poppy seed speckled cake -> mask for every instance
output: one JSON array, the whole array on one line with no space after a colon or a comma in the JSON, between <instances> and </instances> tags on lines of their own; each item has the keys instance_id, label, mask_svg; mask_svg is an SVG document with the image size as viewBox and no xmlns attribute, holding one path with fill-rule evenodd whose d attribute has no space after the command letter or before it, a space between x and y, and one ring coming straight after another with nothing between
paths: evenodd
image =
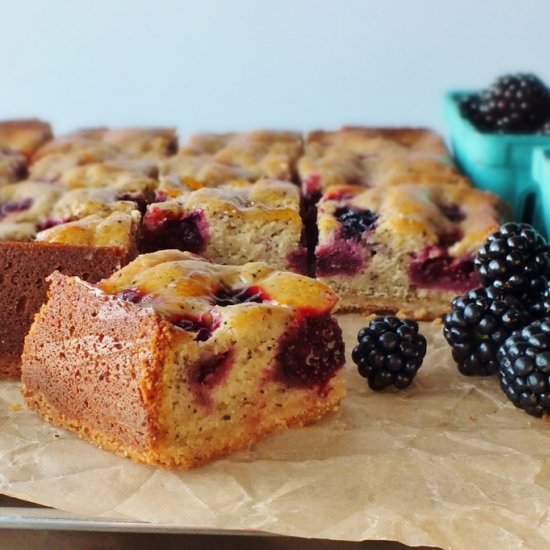
<instances>
[{"instance_id":1,"label":"poppy seed speckled cake","mask_svg":"<svg viewBox=\"0 0 550 550\"><path fill-rule=\"evenodd\" d=\"M55 272L50 278L49 298L37 316L26 339L22 362L23 391L28 406L48 421L73 431L96 445L141 462L169 467L190 468L249 445L275 430L311 423L337 408L344 394L343 368L344 348L341 331L331 312L337 298L324 283L293 273L277 271L260 262L236 266L216 265L187 252L167 250L141 256L96 286Z\"/></svg>"}]
</instances>

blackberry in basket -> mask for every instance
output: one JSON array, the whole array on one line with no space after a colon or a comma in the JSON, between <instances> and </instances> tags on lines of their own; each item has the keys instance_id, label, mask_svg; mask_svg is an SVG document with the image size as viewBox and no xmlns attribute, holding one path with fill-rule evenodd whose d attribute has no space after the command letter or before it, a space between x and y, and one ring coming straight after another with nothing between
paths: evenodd
<instances>
[{"instance_id":1,"label":"blackberry in basket","mask_svg":"<svg viewBox=\"0 0 550 550\"><path fill-rule=\"evenodd\" d=\"M502 133L529 133L539 131L550 117L550 93L544 83L534 74L518 73L503 76L499 78L489 87L483 90L478 94L467 96L460 101L460 107L462 114L472 122L479 130Z\"/></svg>"}]
</instances>

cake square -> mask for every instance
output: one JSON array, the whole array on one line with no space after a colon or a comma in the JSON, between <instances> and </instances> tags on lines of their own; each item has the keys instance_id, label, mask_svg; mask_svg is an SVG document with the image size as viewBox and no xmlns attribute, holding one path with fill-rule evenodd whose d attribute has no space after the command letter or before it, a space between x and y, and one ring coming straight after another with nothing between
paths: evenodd
<instances>
[{"instance_id":1,"label":"cake square","mask_svg":"<svg viewBox=\"0 0 550 550\"><path fill-rule=\"evenodd\" d=\"M47 123L37 119L22 119L16 120L0 121L0 149L24 154L27 158L31 157L36 150L52 138L52 133L51 126Z\"/></svg>"},{"instance_id":2,"label":"cake square","mask_svg":"<svg viewBox=\"0 0 550 550\"><path fill-rule=\"evenodd\" d=\"M24 154L0 149L0 186L22 180L26 177L28 171L27 166L27 159Z\"/></svg>"},{"instance_id":3,"label":"cake square","mask_svg":"<svg viewBox=\"0 0 550 550\"><path fill-rule=\"evenodd\" d=\"M52 140L37 150L33 156L30 172L32 178L53 181L61 178L64 173L72 168L94 163L101 163L111 161L122 161L139 160L153 163L174 153L177 149L177 137L175 130L167 128L143 128L121 129L95 128L81 130Z\"/></svg>"},{"instance_id":4,"label":"cake square","mask_svg":"<svg viewBox=\"0 0 550 550\"><path fill-rule=\"evenodd\" d=\"M344 352L341 330L330 314L336 297L323 283L299 275L271 270L266 264L254 263L241 266L219 266L182 251L162 251L140 257L96 287L56 273L50 277L49 299L38 314L25 343L22 372L23 391L27 405L48 421L72 431L95 445L143 463L187 469L248 446L274 431L311 423L337 408L344 394L343 368Z\"/></svg>"},{"instance_id":5,"label":"cake square","mask_svg":"<svg viewBox=\"0 0 550 550\"><path fill-rule=\"evenodd\" d=\"M174 177L182 184L193 189L204 186L213 187L237 180L253 182L263 178L291 181L295 178L296 164L303 148L302 136L298 132L259 130L248 132L218 134L210 133L195 134L183 145L178 154L159 164L161 178Z\"/></svg>"},{"instance_id":6,"label":"cake square","mask_svg":"<svg viewBox=\"0 0 550 550\"><path fill-rule=\"evenodd\" d=\"M70 274L76 274L87 280L96 281L108 275L136 256L141 215L134 202L117 200L116 190L102 189L78 189L70 191L60 184L27 181L0 187L0 272L2 276L0 291L0 376L17 377L20 371L20 356L24 340L34 316L46 297L46 277L56 270Z\"/></svg>"},{"instance_id":7,"label":"cake square","mask_svg":"<svg viewBox=\"0 0 550 550\"><path fill-rule=\"evenodd\" d=\"M181 194L179 198L149 205L144 217L143 238L143 249L148 252L166 248L175 248L200 254L216 263L239 265L251 261L265 261L275 268L307 273L307 253L304 243L304 229L300 213L300 193L298 187L288 182L267 179L251 184L200 189Z\"/></svg>"},{"instance_id":8,"label":"cake square","mask_svg":"<svg viewBox=\"0 0 550 550\"><path fill-rule=\"evenodd\" d=\"M338 310L349 310L401 312L419 319L432 319L443 314L448 310L453 297L477 286L479 282L473 263L474 256L489 234L497 230L502 213L501 204L496 196L465 185L403 184L398 186L366 189L355 186L337 186L328 189L318 204L317 218L319 238L315 251L316 273L318 278L329 285L339 296Z\"/></svg>"},{"instance_id":9,"label":"cake square","mask_svg":"<svg viewBox=\"0 0 550 550\"><path fill-rule=\"evenodd\" d=\"M441 137L432 131L420 128L375 128L345 127L340 130L331 132L317 131L310 133L307 139L304 154L299 160L298 169L303 191L306 196L318 198L326 188L336 185L358 185L364 187L373 187L409 183L463 183L467 181L455 167Z\"/></svg>"}]
</instances>

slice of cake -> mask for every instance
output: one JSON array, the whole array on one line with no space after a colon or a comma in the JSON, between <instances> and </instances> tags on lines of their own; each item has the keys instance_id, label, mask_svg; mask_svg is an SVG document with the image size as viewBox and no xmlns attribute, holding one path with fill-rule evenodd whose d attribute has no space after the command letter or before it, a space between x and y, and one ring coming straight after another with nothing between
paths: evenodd
<instances>
[{"instance_id":1,"label":"slice of cake","mask_svg":"<svg viewBox=\"0 0 550 550\"><path fill-rule=\"evenodd\" d=\"M479 282L473 263L474 255L489 234L498 228L501 215L500 203L495 195L462 185L405 184L395 187L379 187L366 190L356 186L339 186L328 189L318 206L319 241L315 251L316 275L339 294L339 310L388 311L400 311L421 319L435 318L446 312L453 297L477 286Z\"/></svg>"},{"instance_id":2,"label":"slice of cake","mask_svg":"<svg viewBox=\"0 0 550 550\"><path fill-rule=\"evenodd\" d=\"M38 148L42 146L48 141L52 139L52 133L51 126L47 123L37 119L23 119L17 120L0 121L0 149L9 151L22 153L29 159Z\"/></svg>"},{"instance_id":3,"label":"slice of cake","mask_svg":"<svg viewBox=\"0 0 550 550\"><path fill-rule=\"evenodd\" d=\"M194 189L204 186L213 187L237 180L253 182L263 178L291 181L295 178L297 160L302 152L303 143L301 134L295 132L259 130L250 132L217 134L204 133L191 136L176 155L159 164L161 179L175 180L189 188Z\"/></svg>"},{"instance_id":4,"label":"slice of cake","mask_svg":"<svg viewBox=\"0 0 550 550\"><path fill-rule=\"evenodd\" d=\"M26 177L28 168L27 167L27 160L24 154L0 149L0 186L22 180Z\"/></svg>"},{"instance_id":5,"label":"slice of cake","mask_svg":"<svg viewBox=\"0 0 550 550\"><path fill-rule=\"evenodd\" d=\"M275 430L311 423L337 408L344 394L343 370L344 346L340 329L330 312L337 298L323 283L296 274L274 271L262 263L251 263L240 267L215 265L191 254L172 250L141 256L96 287L55 272L50 278L49 299L37 316L24 345L22 374L23 391L28 406L48 421L67 429L103 448L145 463L168 467L189 468L246 447Z\"/></svg>"},{"instance_id":6,"label":"slice of cake","mask_svg":"<svg viewBox=\"0 0 550 550\"><path fill-rule=\"evenodd\" d=\"M38 193L21 201L4 203L4 211L8 211L4 219L0 219L0 304L0 377L18 377L20 373L20 357L24 340L34 316L45 300L47 287L46 277L56 270L69 274L75 274L89 281L97 281L124 265L137 254L136 245L141 215L135 208L134 203L121 201L111 203L103 197L90 197L89 191L96 195L103 190L76 190L79 195L86 191L86 200L74 200L73 192L66 195L54 195L59 186L45 183L18 183L0 189L0 195L8 188L28 188L36 185ZM88 212L96 212L79 220L62 223ZM40 229L52 225L49 229Z\"/></svg>"},{"instance_id":7,"label":"slice of cake","mask_svg":"<svg viewBox=\"0 0 550 550\"><path fill-rule=\"evenodd\" d=\"M53 181L62 177L64 173L72 168L95 163L136 160L155 162L172 154L177 150L177 137L175 130L167 128L146 128L118 129L99 128L81 130L52 140L41 147L34 153L30 170L31 178Z\"/></svg>"},{"instance_id":8,"label":"slice of cake","mask_svg":"<svg viewBox=\"0 0 550 550\"><path fill-rule=\"evenodd\" d=\"M309 197L319 198L323 191L333 185L358 185L364 187L373 187L409 183L464 183L466 180L455 167L441 137L430 130L411 128L373 128L346 127L334 132L317 131L310 133L306 142L305 153L298 163L298 169L304 194Z\"/></svg>"},{"instance_id":9,"label":"slice of cake","mask_svg":"<svg viewBox=\"0 0 550 550\"><path fill-rule=\"evenodd\" d=\"M143 239L143 250L150 251L172 248L198 253L214 262L239 265L252 261L264 261L277 269L290 269L297 272L307 273L307 253L303 241L303 226L300 214L300 193L298 187L288 182L269 180L263 180L256 183L230 187L204 188L182 194L179 198L149 205L144 218Z\"/></svg>"}]
</instances>

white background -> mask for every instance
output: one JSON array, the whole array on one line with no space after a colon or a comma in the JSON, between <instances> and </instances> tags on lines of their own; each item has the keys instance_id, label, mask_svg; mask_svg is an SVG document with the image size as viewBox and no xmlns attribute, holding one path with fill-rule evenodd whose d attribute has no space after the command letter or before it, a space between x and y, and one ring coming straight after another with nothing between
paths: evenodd
<instances>
[{"instance_id":1,"label":"white background","mask_svg":"<svg viewBox=\"0 0 550 550\"><path fill-rule=\"evenodd\" d=\"M501 73L529 69L550 82L550 0L233 0L8 0L0 0L0 118L35 115L51 120L59 131L86 125L173 124L183 131L241 129L264 126L306 129L337 126L343 123L365 124L428 125L442 129L441 96L446 89L484 86Z\"/></svg>"}]
</instances>

